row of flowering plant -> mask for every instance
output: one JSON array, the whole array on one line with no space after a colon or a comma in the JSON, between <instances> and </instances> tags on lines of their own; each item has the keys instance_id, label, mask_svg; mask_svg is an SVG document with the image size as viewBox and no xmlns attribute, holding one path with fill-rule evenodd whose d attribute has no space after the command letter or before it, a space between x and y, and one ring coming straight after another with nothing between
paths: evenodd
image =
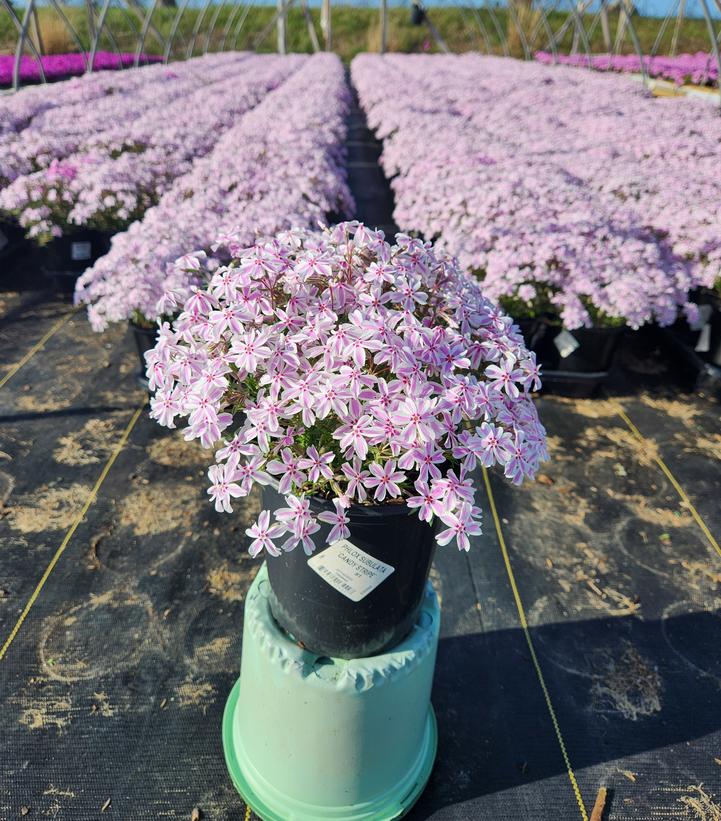
<instances>
[{"instance_id":1,"label":"row of flowering plant","mask_svg":"<svg viewBox=\"0 0 721 821\"><path fill-rule=\"evenodd\" d=\"M154 205L176 178L188 173L196 160L208 153L224 133L297 67L296 59L258 54L230 67L218 67L214 73L224 78L167 100L167 86L161 87L165 104L152 107L142 115L119 124L109 134L89 135L82 150L43 169L17 179L0 195L0 207L17 216L28 235L42 242L82 227L111 231L120 231ZM197 113L201 108L206 112L200 119Z\"/></svg>"},{"instance_id":2,"label":"row of flowering plant","mask_svg":"<svg viewBox=\"0 0 721 821\"><path fill-rule=\"evenodd\" d=\"M103 147L110 154L116 155L136 147L127 137L128 129L147 112L161 111L169 104L227 76L248 56L243 54L226 53L196 58L170 67L158 65L130 70L113 76L116 83L76 81L58 84L61 89L42 87L45 97L52 95L56 104L43 106L25 105L17 109L16 99L22 100L37 89L28 89L8 98L7 110L13 120L22 113L27 116L35 112L23 126L0 134L0 184L11 182L21 176L47 168L54 162L66 159L71 155ZM0 98L0 117L4 109Z\"/></svg>"},{"instance_id":3,"label":"row of flowering plant","mask_svg":"<svg viewBox=\"0 0 721 821\"><path fill-rule=\"evenodd\" d=\"M626 323L634 327L649 321L672 324L681 309L693 314L688 295L691 288L715 280L721 264L721 235L718 231L721 172L714 159L721 144L721 123L710 108L691 101L659 101L648 98L640 87L621 77L473 55L451 56L362 55L352 62L352 74L371 125L385 141L382 162L392 180L396 199L395 221L405 230L417 232L457 254L463 266L483 276L486 295L502 301L517 316L555 313L567 327ZM400 87L405 91L399 100L392 90Z\"/></svg>"},{"instance_id":4,"label":"row of flowering plant","mask_svg":"<svg viewBox=\"0 0 721 821\"><path fill-rule=\"evenodd\" d=\"M540 51L535 54L535 59L544 64L557 64L576 67L590 68L597 71L606 71L626 73L641 73L643 69L650 77L666 79L678 85L689 82L698 85L713 85L718 81L719 73L715 55L708 52L684 53L676 55L649 55L643 57L643 67L641 58L636 54L621 55L604 53L588 55L584 54L556 54Z\"/></svg>"},{"instance_id":5,"label":"row of flowering plant","mask_svg":"<svg viewBox=\"0 0 721 821\"><path fill-rule=\"evenodd\" d=\"M38 116L44 112L78 103L90 104L105 97L124 93L146 82L148 76L158 76L168 71L163 67L156 67L105 74L101 73L88 74L68 80L54 83L51 89L46 86L32 86L20 89L16 94L0 96L0 136L19 132L26 128Z\"/></svg>"},{"instance_id":6,"label":"row of flowering plant","mask_svg":"<svg viewBox=\"0 0 721 821\"><path fill-rule=\"evenodd\" d=\"M158 317L175 314L184 290L197 276L197 265L188 248L210 254L209 265L228 254L227 241L251 246L258 235L269 236L292 226L311 227L332 213L346 215L352 202L346 181L343 156L349 98L342 65L335 55L321 54L306 58L297 55L279 59L300 62L300 68L223 135L209 155L196 161L191 172L177 180L156 205L146 212L144 218L113 238L111 250L77 281L76 301L88 304L88 316L94 329L102 331L112 322L129 320L152 325ZM222 238L229 228L235 228L232 237ZM166 291L172 291L171 297L158 303ZM189 257L176 266L179 257Z\"/></svg>"},{"instance_id":7,"label":"row of flowering plant","mask_svg":"<svg viewBox=\"0 0 721 821\"><path fill-rule=\"evenodd\" d=\"M231 262L214 270L205 289L195 288L174 323L162 323L156 348L146 354L152 397L151 416L170 428L182 421L186 437L216 451L208 491L218 511L232 511L232 499L247 495L255 483L277 482L288 507L262 513L249 531L252 553L278 554L300 545L310 554L319 520L331 524L329 542L347 537L350 505L406 503L424 521L440 520L437 542L469 549L469 537L481 531L471 472L478 465L499 465L514 484L533 476L546 454L545 435L530 394L540 386L538 367L513 322L483 295L476 280L462 273L454 260L425 243L399 233L394 246L359 223L343 223L322 231L291 230L250 247L237 246ZM333 500L333 511L313 515L309 499L314 496Z\"/></svg>"},{"instance_id":8,"label":"row of flowering plant","mask_svg":"<svg viewBox=\"0 0 721 821\"><path fill-rule=\"evenodd\" d=\"M84 74L86 70L86 64L89 60L89 54L67 53L65 54L42 55L41 59L42 67L46 81L53 81ZM94 56L92 70L96 72L101 71L116 70L133 66L136 60L135 53L118 53L99 50ZM41 81L40 67L37 59L28 55L23 55L20 62L20 82ZM12 84L15 59L14 55L0 55L0 87ZM162 57L154 55L140 54L140 65L162 61Z\"/></svg>"}]
</instances>

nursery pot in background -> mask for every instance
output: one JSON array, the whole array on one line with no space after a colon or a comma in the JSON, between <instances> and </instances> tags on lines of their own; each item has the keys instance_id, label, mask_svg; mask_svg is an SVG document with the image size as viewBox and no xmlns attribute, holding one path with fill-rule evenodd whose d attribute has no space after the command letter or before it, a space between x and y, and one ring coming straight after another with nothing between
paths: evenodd
<instances>
[{"instance_id":1,"label":"nursery pot in background","mask_svg":"<svg viewBox=\"0 0 721 821\"><path fill-rule=\"evenodd\" d=\"M22 246L25 241L23 229L14 221L4 219L0 219L0 260L8 259L15 255Z\"/></svg>"},{"instance_id":2,"label":"nursery pot in background","mask_svg":"<svg viewBox=\"0 0 721 821\"><path fill-rule=\"evenodd\" d=\"M553 390L558 389L576 396L590 396L604 383L613 364L618 347L626 327L607 327L579 328L569 331L545 318L517 320L528 347L536 353L538 363L542 368L542 377L544 388Z\"/></svg>"},{"instance_id":3,"label":"nursery pot in background","mask_svg":"<svg viewBox=\"0 0 721 821\"><path fill-rule=\"evenodd\" d=\"M112 233L93 230L82 230L54 239L41 249L41 266L44 273L52 282L55 288L63 292L72 292L79 275L109 251Z\"/></svg>"},{"instance_id":4,"label":"nursery pot in background","mask_svg":"<svg viewBox=\"0 0 721 821\"><path fill-rule=\"evenodd\" d=\"M140 325L131 320L129 324L132 331L135 344L139 360L139 369L136 375L136 379L143 387L147 389L148 383L146 376L146 370L145 353L153 348L156 344L157 330L157 326L154 325L150 327Z\"/></svg>"},{"instance_id":5,"label":"nursery pot in background","mask_svg":"<svg viewBox=\"0 0 721 821\"><path fill-rule=\"evenodd\" d=\"M677 336L680 342L690 348L705 362L721 368L721 297L712 290L703 289L692 294L692 299L699 309L699 320L691 325L684 319L679 319L672 328L673 333Z\"/></svg>"},{"instance_id":6,"label":"nursery pot in background","mask_svg":"<svg viewBox=\"0 0 721 821\"><path fill-rule=\"evenodd\" d=\"M410 631L418 616L434 552L436 530L403 503L371 506L353 505L348 512L350 537L329 546L325 540L331 526L324 524L312 537L317 550L309 558L301 545L277 557L268 557L269 600L273 617L288 634L307 649L321 656L350 659L376 655L399 643ZM272 512L287 505L284 498L273 485L263 487L263 508ZM312 513L333 509L332 503L312 497L310 501Z\"/></svg>"}]
</instances>

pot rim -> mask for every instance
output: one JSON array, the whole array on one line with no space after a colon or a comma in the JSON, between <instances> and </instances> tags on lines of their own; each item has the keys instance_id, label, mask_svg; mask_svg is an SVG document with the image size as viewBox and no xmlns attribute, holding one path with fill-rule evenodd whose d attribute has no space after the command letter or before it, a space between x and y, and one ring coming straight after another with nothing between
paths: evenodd
<instances>
[{"instance_id":1,"label":"pot rim","mask_svg":"<svg viewBox=\"0 0 721 821\"><path fill-rule=\"evenodd\" d=\"M157 322L150 327L144 326L137 323L133 319L128 319L128 323L133 330L147 335L152 335L154 339L158 331L158 327Z\"/></svg>"}]
</instances>

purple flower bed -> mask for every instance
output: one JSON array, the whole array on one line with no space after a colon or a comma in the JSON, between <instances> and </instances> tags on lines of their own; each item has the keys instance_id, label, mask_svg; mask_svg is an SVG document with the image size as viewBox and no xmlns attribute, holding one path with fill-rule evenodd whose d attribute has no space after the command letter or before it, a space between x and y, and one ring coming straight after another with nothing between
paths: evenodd
<instances>
[{"instance_id":1,"label":"purple flower bed","mask_svg":"<svg viewBox=\"0 0 721 821\"><path fill-rule=\"evenodd\" d=\"M704 52L698 52L694 54L681 54L677 56L649 56L642 59L648 76L669 80L679 85L686 83L697 85L715 85L718 81L719 74L714 55ZM622 55L600 54L590 56L583 54L553 56L551 53L540 51L535 56L537 61L546 64L554 63L576 67L589 67L598 71L612 71L626 73L641 73L641 61L638 55Z\"/></svg>"},{"instance_id":2,"label":"purple flower bed","mask_svg":"<svg viewBox=\"0 0 721 821\"><path fill-rule=\"evenodd\" d=\"M42 63L45 74L46 80L56 80L78 75L85 74L85 62L81 53L42 56ZM98 52L95 57L93 71L115 70L133 65L136 55L128 53ZM33 56L23 55L20 68L20 78L22 82L38 82L41 78L38 62ZM0 86L11 85L13 80L14 55L0 55ZM162 57L143 54L140 59L143 64L162 61Z\"/></svg>"}]
</instances>

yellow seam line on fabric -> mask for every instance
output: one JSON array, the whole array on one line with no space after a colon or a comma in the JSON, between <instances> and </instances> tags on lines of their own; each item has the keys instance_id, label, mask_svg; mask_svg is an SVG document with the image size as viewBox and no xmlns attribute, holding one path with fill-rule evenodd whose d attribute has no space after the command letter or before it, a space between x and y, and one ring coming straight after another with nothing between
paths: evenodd
<instances>
[{"instance_id":1,"label":"yellow seam line on fabric","mask_svg":"<svg viewBox=\"0 0 721 821\"><path fill-rule=\"evenodd\" d=\"M721 557L721 547L713 535L698 511L684 490L660 455L655 455L651 454L652 457L662 471L666 476L691 514L713 548ZM644 444L648 441L631 420L623 409L619 406L618 413L633 434Z\"/></svg>"},{"instance_id":2,"label":"yellow seam line on fabric","mask_svg":"<svg viewBox=\"0 0 721 821\"><path fill-rule=\"evenodd\" d=\"M0 661L2 661L56 565L96 497L99 490L113 465L126 443L146 404L145 402L137 408L121 436L113 452L104 467L83 506L51 560L20 615L10 634L0 650Z\"/></svg>"},{"instance_id":3,"label":"yellow seam line on fabric","mask_svg":"<svg viewBox=\"0 0 721 821\"><path fill-rule=\"evenodd\" d=\"M520 621L532 661L557 738L567 772L583 821L588 821L588 815L575 774L573 770L562 733L533 643L528 626L525 612L512 568L487 470L482 468L485 487L500 547L515 601Z\"/></svg>"},{"instance_id":4,"label":"yellow seam line on fabric","mask_svg":"<svg viewBox=\"0 0 721 821\"><path fill-rule=\"evenodd\" d=\"M246 805L246 808L245 817L244 821L250 821L251 813L251 809L249 805Z\"/></svg>"},{"instance_id":5,"label":"yellow seam line on fabric","mask_svg":"<svg viewBox=\"0 0 721 821\"><path fill-rule=\"evenodd\" d=\"M0 389L4 386L37 352L41 350L50 338L66 324L69 320L77 314L79 307L71 312L60 320L22 357L20 361L10 368L10 369L0 380Z\"/></svg>"}]
</instances>

